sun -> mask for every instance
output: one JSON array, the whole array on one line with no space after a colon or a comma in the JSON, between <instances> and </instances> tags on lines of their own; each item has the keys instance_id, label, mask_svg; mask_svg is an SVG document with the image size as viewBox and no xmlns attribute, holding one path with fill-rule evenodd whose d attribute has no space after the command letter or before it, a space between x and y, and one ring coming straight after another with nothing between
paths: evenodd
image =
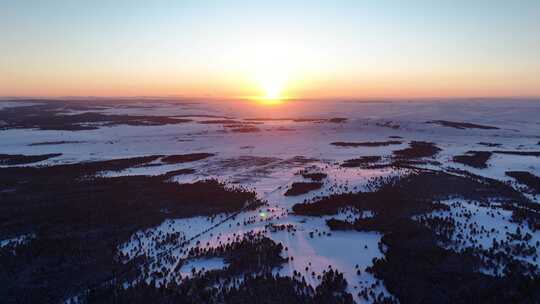
<instances>
[{"instance_id":1,"label":"sun","mask_svg":"<svg viewBox=\"0 0 540 304\"><path fill-rule=\"evenodd\" d=\"M260 90L260 94L257 98L261 103L266 104L277 104L282 102L285 98L284 94L284 90L286 83L286 76L278 73L266 73L258 77L258 83Z\"/></svg>"},{"instance_id":2,"label":"sun","mask_svg":"<svg viewBox=\"0 0 540 304\"><path fill-rule=\"evenodd\" d=\"M261 84L263 92L264 93L263 98L269 100L276 100L280 99L281 96L282 86L279 82L274 80L269 79L267 80L262 82Z\"/></svg>"},{"instance_id":3,"label":"sun","mask_svg":"<svg viewBox=\"0 0 540 304\"><path fill-rule=\"evenodd\" d=\"M294 58L289 50L282 46L286 44L281 43L277 40L268 38L253 44L248 47L249 51L245 52L241 58L238 70L242 73L246 80L250 91L249 99L253 100L260 104L271 105L278 104L288 100L293 81L297 77Z\"/></svg>"}]
</instances>

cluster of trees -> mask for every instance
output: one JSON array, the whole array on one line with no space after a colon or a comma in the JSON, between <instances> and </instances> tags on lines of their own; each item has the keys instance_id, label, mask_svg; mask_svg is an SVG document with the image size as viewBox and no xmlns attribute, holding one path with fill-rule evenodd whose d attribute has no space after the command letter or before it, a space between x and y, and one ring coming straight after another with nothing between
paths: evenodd
<instances>
[{"instance_id":1,"label":"cluster of trees","mask_svg":"<svg viewBox=\"0 0 540 304\"><path fill-rule=\"evenodd\" d=\"M192 272L192 276L175 280L171 280L164 284L159 284L152 279L148 285L145 278L138 280L126 289L120 286L111 285L89 291L84 296L84 300L90 303L97 303L111 301L118 303L145 303L149 302L170 303L312 303L321 304L325 303L348 304L354 303L352 295L346 291L347 283L342 273L330 268L317 275L312 273L321 283L315 288L306 282L306 277L299 272L295 271L293 277L283 277L278 274L273 274L272 270L288 260L280 256L282 251L288 249L264 236L262 232L256 232L243 235L232 242L209 248L194 247L189 252L186 260L193 259L220 257L226 261L227 265L224 269Z\"/></svg>"},{"instance_id":2,"label":"cluster of trees","mask_svg":"<svg viewBox=\"0 0 540 304\"><path fill-rule=\"evenodd\" d=\"M485 227L483 223L476 221L475 217L480 209L467 208L463 206L461 202L457 201L451 204L452 210L456 210L452 214L444 216L438 215L425 215L418 217L418 222L432 230L443 244L458 251L472 254L478 257L483 269L488 270L497 275L504 275L511 269L515 270L518 264L523 274L539 274L538 265L523 261L529 257L534 263L538 258L539 241L533 242L531 233L525 229L522 225L518 225L515 232L510 231L508 225L489 229ZM499 207L482 204L487 210L487 215L493 218L502 216ZM490 240L489 244L482 243L481 239ZM469 204L481 205L477 201Z\"/></svg>"},{"instance_id":3,"label":"cluster of trees","mask_svg":"<svg viewBox=\"0 0 540 304\"><path fill-rule=\"evenodd\" d=\"M143 283L136 284L126 289L121 288L110 289L106 292L89 292L84 299L89 303L101 303L105 302L124 303L166 303L195 304L202 303L215 304L220 303L241 304L256 303L324 304L354 304L352 295L345 291L346 283L341 273L330 271L323 278L320 285L314 288L304 281L294 277L284 277L267 272L256 274L245 274L236 279L237 284L229 285L223 280L219 286L212 285L213 281L209 280L209 276L203 276L184 281L180 284L174 283L157 287Z\"/></svg>"},{"instance_id":4,"label":"cluster of trees","mask_svg":"<svg viewBox=\"0 0 540 304\"><path fill-rule=\"evenodd\" d=\"M37 302L45 298L53 302L59 301L67 295L79 293L81 288L109 281L118 273L131 273L131 265L140 265L139 260L124 265L128 258L118 255L118 246L129 240L134 233L160 224L168 217L187 217L237 212L246 208L256 208L264 203L258 199L254 192L242 187L230 187L215 180L200 181L192 184L181 184L169 182L167 176L125 176L109 178L95 176L99 171L118 171L157 160L162 156L146 156L141 157L42 167L20 167L0 168L0 205L1 239L7 239L32 233L36 237L15 251L1 251L0 272L0 297L6 301ZM153 254L167 247L169 243L180 241L183 237L178 234L154 236L160 245Z\"/></svg>"}]
</instances>

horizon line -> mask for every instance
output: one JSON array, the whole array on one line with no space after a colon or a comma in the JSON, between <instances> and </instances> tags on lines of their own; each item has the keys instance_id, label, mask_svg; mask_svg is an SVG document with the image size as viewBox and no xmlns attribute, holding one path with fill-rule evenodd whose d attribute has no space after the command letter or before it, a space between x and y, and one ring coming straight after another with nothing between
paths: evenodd
<instances>
[{"instance_id":1,"label":"horizon line","mask_svg":"<svg viewBox=\"0 0 540 304\"><path fill-rule=\"evenodd\" d=\"M252 101L257 98L242 96L244 97L223 97L201 96L164 95L114 95L110 96L106 95L68 95L64 96L60 95L50 96L45 95L41 96L32 95L28 96L23 95L7 96L0 95L0 101L13 100L57 100L59 101L68 99L80 101L96 99L106 100L117 99L127 100L134 99L159 100L167 99L176 100L195 100L218 101ZM286 101L341 101L345 102L364 101L390 101L433 100L478 100L523 99L540 99L540 95L511 95L509 96L458 96L454 97L450 96L429 96L407 97L385 96L363 97L320 97L322 98L311 97L301 98L303 97L282 98L279 100Z\"/></svg>"}]
</instances>

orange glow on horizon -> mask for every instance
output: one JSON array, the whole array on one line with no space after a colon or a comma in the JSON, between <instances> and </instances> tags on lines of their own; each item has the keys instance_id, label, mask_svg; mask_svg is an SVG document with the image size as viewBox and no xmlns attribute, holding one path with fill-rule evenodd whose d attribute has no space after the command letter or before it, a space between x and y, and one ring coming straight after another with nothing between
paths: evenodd
<instances>
[{"instance_id":1,"label":"orange glow on horizon","mask_svg":"<svg viewBox=\"0 0 540 304\"><path fill-rule=\"evenodd\" d=\"M306 10L305 4L286 1L229 1L179 1L167 2L144 1L136 5L128 1L88 1L73 3L63 0L71 5L51 5L46 1L4 1L1 12L6 11L5 26L0 26L0 96L56 97L75 96L82 97L177 96L186 98L233 99L251 96L251 100L400 98L540 97L540 27L538 21L539 1L529 1L528 5L506 1L492 5L452 3L406 4L400 1L390 4L385 1L317 1Z\"/></svg>"}]
</instances>

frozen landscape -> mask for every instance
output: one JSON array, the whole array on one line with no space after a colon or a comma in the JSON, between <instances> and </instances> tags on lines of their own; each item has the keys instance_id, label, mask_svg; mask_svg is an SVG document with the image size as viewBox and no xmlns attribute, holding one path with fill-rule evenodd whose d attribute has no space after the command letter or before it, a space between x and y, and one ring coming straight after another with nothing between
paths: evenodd
<instances>
[{"instance_id":1,"label":"frozen landscape","mask_svg":"<svg viewBox=\"0 0 540 304\"><path fill-rule=\"evenodd\" d=\"M139 99L47 100L2 100L0 104L0 296L9 303L51 302L55 303L134 302L137 298L169 303L249 303L253 296L261 303L446 303L484 301L505 303L512 299L534 304L540 297L540 100L515 99L356 101L289 101L270 106L249 101L192 101L143 98Z\"/></svg>"}]
</instances>

